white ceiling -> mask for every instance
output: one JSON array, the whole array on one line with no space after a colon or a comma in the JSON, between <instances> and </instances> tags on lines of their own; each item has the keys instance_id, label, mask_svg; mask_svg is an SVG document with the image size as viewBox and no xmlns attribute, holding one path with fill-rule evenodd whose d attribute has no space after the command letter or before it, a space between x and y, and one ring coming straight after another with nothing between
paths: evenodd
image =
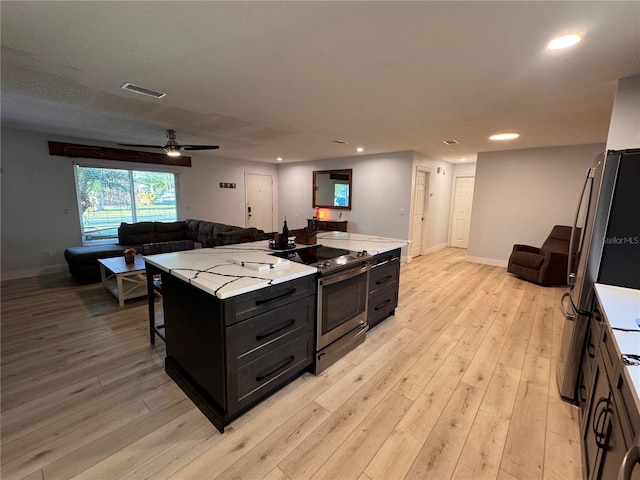
<instances>
[{"instance_id":1,"label":"white ceiling","mask_svg":"<svg viewBox=\"0 0 640 480\"><path fill-rule=\"evenodd\" d=\"M103 142L165 144L165 128L176 129L179 143L218 143L220 150L196 154L272 162L280 155L288 162L357 155L354 148L363 145L365 154L410 150L457 163L462 156L473 160L480 151L605 142L618 78L640 74L640 2L519 2L394 2L186 2L51 2L1 1L2 87L1 109L3 125ZM580 44L566 51L547 52L544 45L555 35L578 31L585 36ZM161 101L120 90L125 81L167 93ZM492 133L515 130L521 133L520 139L499 145L486 139ZM442 140L457 139L460 144L447 147ZM332 143L338 139L350 142L346 145Z\"/></svg>"}]
</instances>

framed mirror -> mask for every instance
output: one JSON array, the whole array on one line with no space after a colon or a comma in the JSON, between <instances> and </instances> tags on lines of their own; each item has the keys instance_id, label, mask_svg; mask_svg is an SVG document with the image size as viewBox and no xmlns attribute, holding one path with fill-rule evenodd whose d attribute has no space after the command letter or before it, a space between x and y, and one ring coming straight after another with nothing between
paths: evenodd
<instances>
[{"instance_id":1,"label":"framed mirror","mask_svg":"<svg viewBox=\"0 0 640 480\"><path fill-rule=\"evenodd\" d=\"M352 169L337 170L313 171L313 207L334 209L351 210L352 186Z\"/></svg>"}]
</instances>

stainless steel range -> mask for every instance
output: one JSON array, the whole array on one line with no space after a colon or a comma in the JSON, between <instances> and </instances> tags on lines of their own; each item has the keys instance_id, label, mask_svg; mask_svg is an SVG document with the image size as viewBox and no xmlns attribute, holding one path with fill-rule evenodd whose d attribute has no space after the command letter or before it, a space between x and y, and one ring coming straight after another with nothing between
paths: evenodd
<instances>
[{"instance_id":1,"label":"stainless steel range","mask_svg":"<svg viewBox=\"0 0 640 480\"><path fill-rule=\"evenodd\" d=\"M316 354L314 364L314 373L319 373L364 341L368 326L366 322L367 316L370 262L371 256L365 251L358 252L319 245L288 251L274 253L273 255L299 263L315 266L318 270Z\"/></svg>"}]
</instances>

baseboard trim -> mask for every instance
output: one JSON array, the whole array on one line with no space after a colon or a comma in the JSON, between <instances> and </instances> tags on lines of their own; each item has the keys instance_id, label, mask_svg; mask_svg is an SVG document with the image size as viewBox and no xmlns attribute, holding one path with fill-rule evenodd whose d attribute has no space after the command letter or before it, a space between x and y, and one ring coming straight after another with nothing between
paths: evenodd
<instances>
[{"instance_id":1,"label":"baseboard trim","mask_svg":"<svg viewBox=\"0 0 640 480\"><path fill-rule=\"evenodd\" d=\"M426 255L437 251L448 247L446 243L443 243L430 247L420 254L422 255ZM407 255L402 257L401 261L407 263L411 262L413 257L412 257L410 253ZM410 245L409 248L410 250Z\"/></svg>"},{"instance_id":2,"label":"baseboard trim","mask_svg":"<svg viewBox=\"0 0 640 480\"><path fill-rule=\"evenodd\" d=\"M474 263L484 264L488 265L501 267L506 268L508 264L508 261L489 258L481 257L470 256L466 256L464 260Z\"/></svg>"},{"instance_id":3,"label":"baseboard trim","mask_svg":"<svg viewBox=\"0 0 640 480\"><path fill-rule=\"evenodd\" d=\"M68 271L68 267L66 263L64 264L52 265L44 267L34 267L26 269L11 271L10 272L2 271L1 276L2 280L14 280L23 278L34 277L50 274Z\"/></svg>"}]
</instances>

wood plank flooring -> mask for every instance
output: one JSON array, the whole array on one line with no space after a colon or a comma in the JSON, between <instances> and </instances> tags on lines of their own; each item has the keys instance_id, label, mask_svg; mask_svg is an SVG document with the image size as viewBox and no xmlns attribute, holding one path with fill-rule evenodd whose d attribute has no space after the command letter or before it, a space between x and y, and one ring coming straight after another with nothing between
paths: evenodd
<instances>
[{"instance_id":1,"label":"wood plank flooring","mask_svg":"<svg viewBox=\"0 0 640 480\"><path fill-rule=\"evenodd\" d=\"M130 300L123 309L100 285L78 286L65 274L3 282L1 301L1 478L6 479L59 480L68 479L260 479L271 480L348 479L360 480L445 479L582 479L577 408L559 400L554 370L564 320L558 307L563 288L543 288L512 277L502 268L464 262L465 250L449 248L402 264L399 308L394 315L368 333L367 341L320 375L305 374L231 424L221 436L163 371L164 343L148 346L146 299Z\"/></svg>"}]
</instances>

